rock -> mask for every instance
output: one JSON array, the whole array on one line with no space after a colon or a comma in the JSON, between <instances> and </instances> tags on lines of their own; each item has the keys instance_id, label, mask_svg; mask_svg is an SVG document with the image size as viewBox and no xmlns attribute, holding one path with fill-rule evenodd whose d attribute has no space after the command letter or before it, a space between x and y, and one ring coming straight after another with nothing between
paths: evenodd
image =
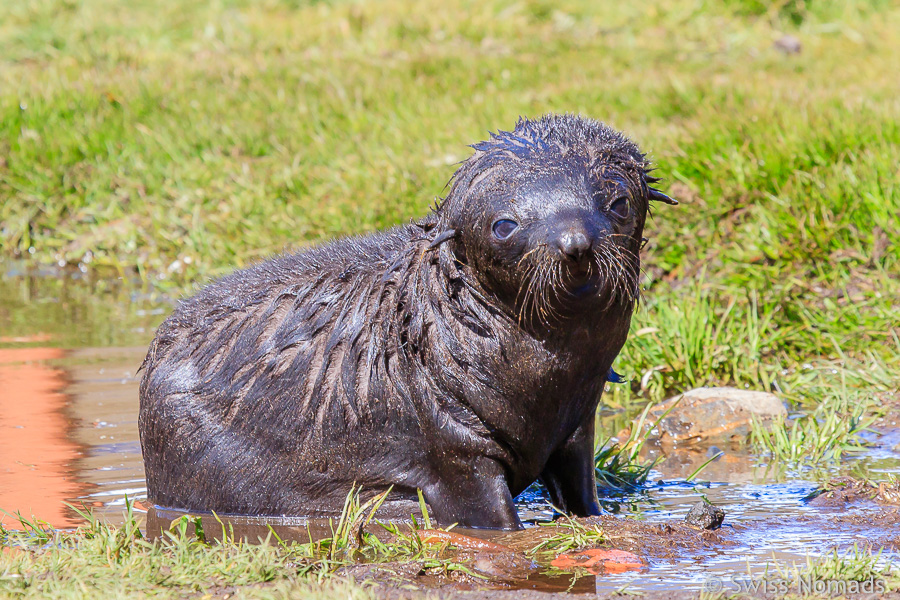
<instances>
[{"instance_id":1,"label":"rock","mask_svg":"<svg viewBox=\"0 0 900 600\"><path fill-rule=\"evenodd\" d=\"M721 387L695 389L669 399L650 409L644 426L649 427L671 408L671 412L658 424L661 440L678 442L693 441L720 436L742 436L748 434L753 416L763 421L788 415L785 406L775 395L767 392L744 390L733 388Z\"/></svg>"},{"instance_id":2,"label":"rock","mask_svg":"<svg viewBox=\"0 0 900 600\"><path fill-rule=\"evenodd\" d=\"M701 500L694 505L685 517L685 521L689 526L710 530L718 528L723 522L725 515L725 511L720 508Z\"/></svg>"},{"instance_id":3,"label":"rock","mask_svg":"<svg viewBox=\"0 0 900 600\"><path fill-rule=\"evenodd\" d=\"M494 561L487 557L478 557L472 563L472 568L476 571L484 575L491 577L499 578L506 574L504 571L496 565Z\"/></svg>"},{"instance_id":4,"label":"rock","mask_svg":"<svg viewBox=\"0 0 900 600\"><path fill-rule=\"evenodd\" d=\"M784 35L775 41L773 45L779 51L785 54L799 54L802 50L802 45L799 39L791 35Z\"/></svg>"},{"instance_id":5,"label":"rock","mask_svg":"<svg viewBox=\"0 0 900 600\"><path fill-rule=\"evenodd\" d=\"M523 553L512 552L504 553L491 552L487 553L479 552L472 555L471 562L472 568L480 574L493 578L507 581L522 580L528 579L531 574L542 568ZM466 554L458 554L458 560L466 565Z\"/></svg>"}]
</instances>

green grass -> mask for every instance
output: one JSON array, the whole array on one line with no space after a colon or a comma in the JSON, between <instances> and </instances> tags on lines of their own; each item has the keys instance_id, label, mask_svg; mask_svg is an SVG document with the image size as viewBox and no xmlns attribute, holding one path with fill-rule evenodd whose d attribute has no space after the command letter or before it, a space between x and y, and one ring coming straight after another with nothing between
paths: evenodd
<instances>
[{"instance_id":1,"label":"green grass","mask_svg":"<svg viewBox=\"0 0 900 600\"><path fill-rule=\"evenodd\" d=\"M75 598L82 597L113 598L149 595L189 597L205 594L222 595L239 590L243 598L324 598L331 594L359 598L375 598L373 589L342 581L338 569L358 562L379 563L398 561L416 563L431 574L458 571L475 580L483 578L453 558L449 543L424 542L414 521L413 528L375 522L373 516L385 495L361 504L359 489L349 493L342 515L333 525L332 535L305 543L281 540L273 530L266 539L246 541L235 537L229 527L220 521L221 531L204 530L200 517L182 516L157 540L146 540L128 500L122 526L107 525L88 511L74 508L85 522L73 532L54 530L38 519L15 515L18 530L7 530L0 525L0 598ZM382 527L387 535L379 536L366 529L369 524ZM426 511L423 522L431 526Z\"/></svg>"},{"instance_id":2,"label":"green grass","mask_svg":"<svg viewBox=\"0 0 900 600\"><path fill-rule=\"evenodd\" d=\"M363 588L336 580L315 587L316 579L302 573L291 553L274 544L203 543L188 533L186 525L177 527L158 542L143 540L135 520L128 519L121 528L106 525L92 518L75 532L29 531L25 533L1 531L2 543L0 557L0 596L7 598L115 598L152 596L167 597L196 597L205 593L224 594L239 588L244 597L267 598L327 598L332 593L357 598L369 598L375 596ZM49 542L40 543L41 537L50 537Z\"/></svg>"},{"instance_id":3,"label":"green grass","mask_svg":"<svg viewBox=\"0 0 900 600\"><path fill-rule=\"evenodd\" d=\"M600 525L585 525L573 519L564 517L557 522L541 524L558 529L551 536L547 537L531 548L527 552L530 556L541 555L552 558L564 552L597 546L607 541L607 537Z\"/></svg>"},{"instance_id":4,"label":"green grass","mask_svg":"<svg viewBox=\"0 0 900 600\"><path fill-rule=\"evenodd\" d=\"M854 546L842 552L835 550L821 557L808 557L806 565L796 565L786 568L777 568L770 576L791 582L829 582L846 585L850 582L878 581L883 585L882 592L900 588L900 573L892 563L881 556L881 552L874 553L869 549ZM838 594L819 594L820 597L830 597Z\"/></svg>"},{"instance_id":5,"label":"green grass","mask_svg":"<svg viewBox=\"0 0 900 600\"><path fill-rule=\"evenodd\" d=\"M650 473L657 461L643 461L639 456L641 450L659 423L675 408L674 404L646 428L644 424L653 405L648 402L640 415L630 427L630 432L627 438L619 442L613 442L611 436L601 441L595 439L595 474L598 485L609 495L623 494L640 490L645 486Z\"/></svg>"},{"instance_id":6,"label":"green grass","mask_svg":"<svg viewBox=\"0 0 900 600\"><path fill-rule=\"evenodd\" d=\"M633 395L654 398L691 386L723 383L778 390L793 401L815 405L823 396L809 393L804 367L847 371L866 395L896 385L900 352L897 324L900 265L892 249L900 240L898 178L900 155L900 106L892 73L900 46L900 11L895 3L859 0L845 3L669 0L632 6L581 1L450 3L261 2L185 3L174 0L122 4L106 0L40 0L0 6L0 254L40 262L113 267L175 292L268 255L340 235L372 231L423 213L474 141L522 116L567 110L601 118L631 134L653 157L681 207L660 207L649 224L644 303L617 369L633 378L632 388L618 388L610 402L628 403ZM803 52L788 57L772 46L786 32L801 40ZM835 395L838 378L825 377L825 395Z\"/></svg>"},{"instance_id":7,"label":"green grass","mask_svg":"<svg viewBox=\"0 0 900 600\"><path fill-rule=\"evenodd\" d=\"M573 110L602 119L632 135L651 154L681 207L659 207L647 231L645 300L617 368L632 378L633 386L617 388L609 402L627 404L632 397L657 398L686 387L722 383L781 391L789 400L814 406L840 387L831 370L845 371L852 386L869 396L898 383L900 266L893 249L900 240L898 177L900 154L900 105L892 72L900 49L900 8L890 2L858 0L844 3L669 0L636 5L567 1L405 3L301 2L282 0L184 3L179 1L41 0L0 6L0 254L36 262L109 266L175 292L276 252L347 234L373 231L423 213L473 143L491 130L510 127L518 116ZM772 43L787 32L804 47L798 55L782 55ZM809 394L807 364L824 375L819 390Z\"/></svg>"},{"instance_id":8,"label":"green grass","mask_svg":"<svg viewBox=\"0 0 900 600\"><path fill-rule=\"evenodd\" d=\"M865 449L865 440L861 436L876 420L876 416L868 416L872 408L865 402L853 397L838 403L826 400L810 413L797 416L789 420L783 417L776 417L772 423L764 423L754 418L751 424L750 443L770 459L782 464L799 465L814 465L838 461L847 454L857 453Z\"/></svg>"},{"instance_id":9,"label":"green grass","mask_svg":"<svg viewBox=\"0 0 900 600\"><path fill-rule=\"evenodd\" d=\"M699 597L705 600L714 600L728 598L766 597L823 599L830 598L848 598L872 596L880 597L886 593L900 589L900 571L888 560L881 556L881 551L875 552L868 548L854 546L842 551L835 549L822 556L808 556L805 564L785 565L779 562L770 563L763 574L749 573L743 577L737 577L733 574L719 580L714 573L706 581Z\"/></svg>"}]
</instances>

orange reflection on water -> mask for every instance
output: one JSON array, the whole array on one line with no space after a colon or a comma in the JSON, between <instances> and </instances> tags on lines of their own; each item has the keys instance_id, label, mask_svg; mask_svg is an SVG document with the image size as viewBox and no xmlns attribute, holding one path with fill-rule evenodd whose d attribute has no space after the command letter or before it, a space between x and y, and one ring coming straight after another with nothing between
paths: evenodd
<instances>
[{"instance_id":1,"label":"orange reflection on water","mask_svg":"<svg viewBox=\"0 0 900 600\"><path fill-rule=\"evenodd\" d=\"M20 511L24 516L34 515L56 527L71 527L79 522L70 515L62 501L78 496L78 485L73 476L72 462L80 456L79 447L67 437L71 425L65 414L67 399L62 391L65 386L65 375L63 371L41 362L62 357L65 353L59 348L23 348L19 349L0 349L0 508L10 512ZM18 524L0 512L0 521L6 528L13 528Z\"/></svg>"}]
</instances>

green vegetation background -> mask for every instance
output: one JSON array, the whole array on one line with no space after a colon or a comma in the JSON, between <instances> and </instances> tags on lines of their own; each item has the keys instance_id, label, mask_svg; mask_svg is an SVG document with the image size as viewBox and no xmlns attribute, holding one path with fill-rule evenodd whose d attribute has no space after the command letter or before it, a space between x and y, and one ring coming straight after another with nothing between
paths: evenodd
<instances>
[{"instance_id":1,"label":"green vegetation background","mask_svg":"<svg viewBox=\"0 0 900 600\"><path fill-rule=\"evenodd\" d=\"M0 5L0 255L33 263L66 263L137 271L143 280L176 292L268 255L341 235L374 231L424 213L473 143L492 130L512 128L517 116L569 111L596 117L630 134L652 157L679 207L658 207L647 229L651 240L645 251L646 298L618 367L634 384L617 388L616 399L638 392L654 397L693 385L723 383L773 389L799 401L833 396L846 405L896 389L900 364L900 268L895 249L900 236L900 78L900 4L888 1L659 0L652 2L544 1L307 2L302 0L133 0L34 0ZM786 34L800 42L800 53L784 52Z\"/></svg>"},{"instance_id":2,"label":"green vegetation background","mask_svg":"<svg viewBox=\"0 0 900 600\"><path fill-rule=\"evenodd\" d=\"M633 381L604 397L607 405L710 383L772 389L812 409L813 424L851 431L863 411L893 402L900 379L900 187L900 3L889 0L670 0L604 3L591 0L317 2L300 0L8 0L0 5L0 260L16 265L79 264L91 275L91 286L53 288L79 308L73 314L48 301L32 311L32 290L0 298L0 336L34 332L35 323L52 322L63 346L69 329L88 326L103 343L120 343L135 319L150 333L163 314L137 316L123 304L158 289L176 296L215 276L270 255L347 234L370 232L423 214L473 144L491 130L511 128L518 116L567 111L593 116L629 133L652 156L679 208L659 206L649 224L644 301L616 369ZM5 546L0 557L0 596L61 598L227 594L261 597L370 597L376 592L339 582L309 588L294 556L271 547L201 546L181 536L166 547L142 544L134 522L117 529L94 523L39 553ZM115 275L137 274L136 287L109 303L104 292ZM0 294L19 288L0 280Z\"/></svg>"}]
</instances>

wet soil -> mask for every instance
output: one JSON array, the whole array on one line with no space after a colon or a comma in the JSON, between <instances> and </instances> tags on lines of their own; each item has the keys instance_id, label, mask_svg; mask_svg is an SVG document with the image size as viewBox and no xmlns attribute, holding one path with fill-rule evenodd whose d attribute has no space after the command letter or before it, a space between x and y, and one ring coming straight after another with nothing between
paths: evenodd
<instances>
[{"instance_id":1,"label":"wet soil","mask_svg":"<svg viewBox=\"0 0 900 600\"><path fill-rule=\"evenodd\" d=\"M605 550L628 553L637 559L626 569L603 563L599 568L558 568L560 551L533 551L543 542L569 530L565 519L513 532L453 529L458 539L448 539L452 544L439 557L465 567L459 570L423 561L363 563L341 568L337 574L392 589L453 592L480 590L585 593L615 596L619 590L671 594L692 592L695 596L711 578L752 578L777 565L805 565L807 557L836 549L869 548L887 558L900 555L900 510L894 507L883 508L864 496L854 504L852 510L823 507L819 510L768 512L764 517L729 519L715 531L693 527L677 517L652 521L612 515L573 520L584 527L602 530L603 540L588 546L588 551ZM271 526L281 539L308 542L330 535L331 527L327 520L231 517L223 519L236 536L255 542L266 537ZM151 509L148 514L148 534L156 536L184 512ZM211 515L202 517L204 530L215 538L218 524ZM388 543L392 536L375 525L367 529ZM584 550L564 552L577 558ZM424 540L431 534L419 532Z\"/></svg>"},{"instance_id":2,"label":"wet soil","mask_svg":"<svg viewBox=\"0 0 900 600\"><path fill-rule=\"evenodd\" d=\"M619 572L557 569L550 564L557 555L527 552L562 526L536 526L555 517L540 489L534 485L516 500L520 515L528 527L520 532L458 531L509 548L503 551L461 548L449 556L471 571L448 571L417 563L361 564L345 568L343 575L375 582L387 597L494 598L515 589L518 598L535 593L587 593L616 598L621 590L661 597L695 597L709 578L757 575L774 565L805 564L807 557L859 545L883 551L884 558L900 562L900 509L897 504L898 485L888 479L900 470L900 394L889 394L881 399L886 413L870 435L867 451L823 472L766 463L734 440L710 441L686 446L646 446L645 458L662 458L651 476L652 484L644 493L604 498L604 505L616 513L582 522L602 529L605 541L596 547L629 552L640 558L641 568ZM79 518L62 503L84 504L112 523L121 522L126 495L146 511L148 534L181 515L148 507L137 433L137 370L153 330L171 308L170 299L136 292L115 282L29 278L14 274L0 280L0 508L37 515L57 527L74 527ZM271 525L282 538L304 541L330 533L327 524L304 520L235 518L236 533L252 541L265 537ZM684 523L685 515L703 498L726 511L723 526L711 531L693 528ZM726 453L702 472L703 482L687 483L685 478L720 449ZM603 422L616 421L605 430L617 431L631 415L604 413ZM811 498L823 481L831 481L825 492ZM872 488L864 479L889 483ZM0 515L3 525L11 526L10 518Z\"/></svg>"},{"instance_id":3,"label":"wet soil","mask_svg":"<svg viewBox=\"0 0 900 600\"><path fill-rule=\"evenodd\" d=\"M823 484L808 497L809 504L816 506L842 507L866 501L872 501L881 504L900 506L900 479L889 481L875 482L848 477L837 477Z\"/></svg>"},{"instance_id":4,"label":"wet soil","mask_svg":"<svg viewBox=\"0 0 900 600\"><path fill-rule=\"evenodd\" d=\"M515 591L517 597L530 597L529 593L542 592L534 598L548 598L544 594L590 594L597 597L616 598L651 592L654 598L693 598L707 586L711 578L734 590L752 577L752 573L709 570L701 581L692 584L647 586L645 582L657 579L660 568L682 562L687 555L698 561L710 555L738 558L749 537L762 536L769 528L806 527L819 532L842 528L851 531L861 545L891 553L900 550L896 534L900 516L896 510L869 512L869 518L862 515L805 516L798 518L777 518L747 526L739 524L713 531L699 530L681 523L653 524L612 517L605 517L577 520L586 526L600 525L608 537L601 547L626 548L641 557L643 566L618 573L577 569L566 572L548 565L549 555L528 553L529 549L560 530L555 527L543 527L491 536L495 541L510 546L507 552L455 552L447 556L468 566L472 573L448 572L439 568L429 568L421 562L353 566L342 570L341 575L376 584L390 597L390 591L400 589L420 592L420 597L473 599L506 597L500 592ZM782 595L763 589L755 589L736 595L747 597L778 597ZM900 597L896 592L892 594L849 594L853 597Z\"/></svg>"}]
</instances>

